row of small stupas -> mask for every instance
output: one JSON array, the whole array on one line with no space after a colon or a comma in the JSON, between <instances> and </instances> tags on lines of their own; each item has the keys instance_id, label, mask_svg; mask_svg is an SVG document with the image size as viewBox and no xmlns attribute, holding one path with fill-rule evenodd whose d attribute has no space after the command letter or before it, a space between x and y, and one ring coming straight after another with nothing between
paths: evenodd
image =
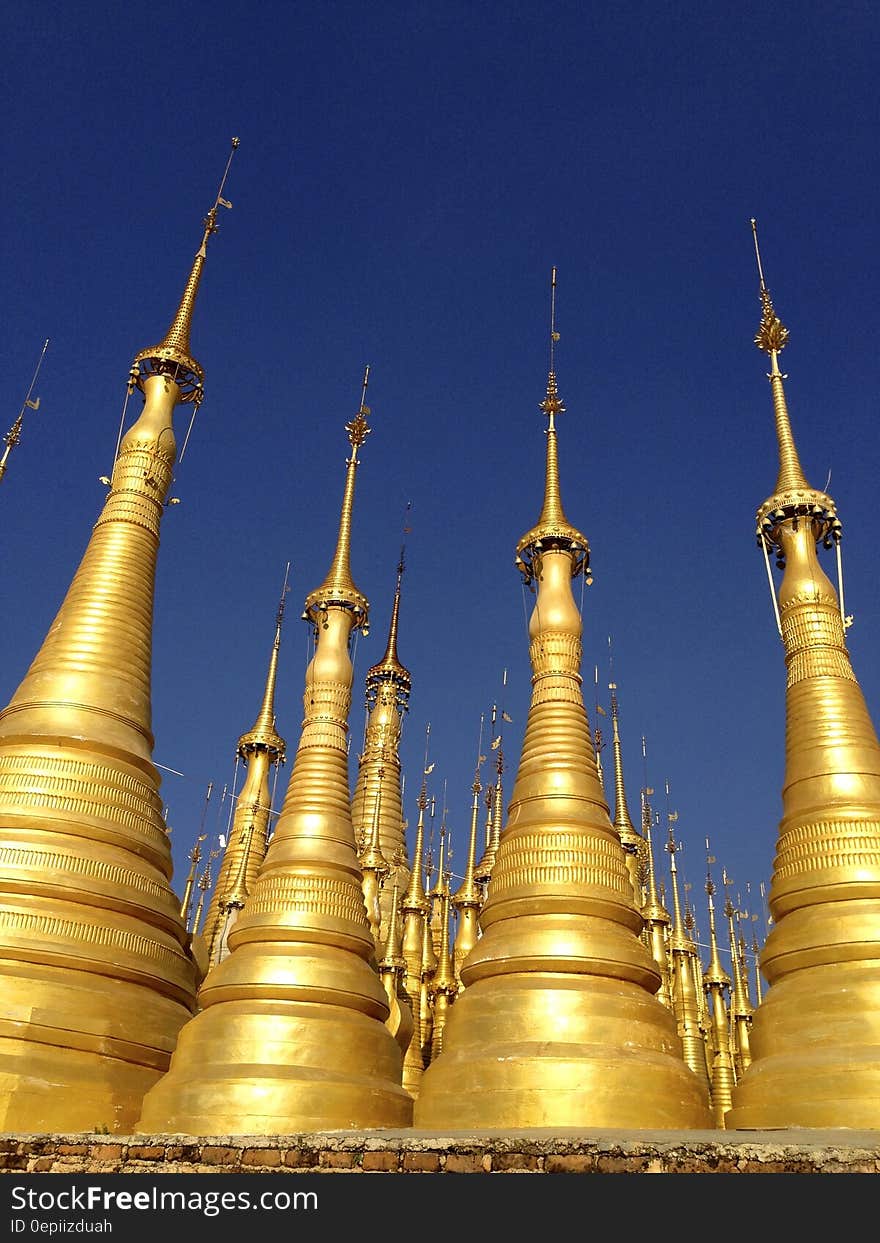
<instances>
[{"instance_id":1,"label":"row of small stupas","mask_svg":"<svg viewBox=\"0 0 880 1243\"><path fill-rule=\"evenodd\" d=\"M262 711L240 746L247 773L203 933L186 922L193 886L176 896L151 734L151 630L159 529L177 453L172 420L177 405L200 402L204 376L189 347L194 307L229 163L179 306L163 341L137 354L130 376L144 407L121 440L103 508L50 632L0 718L0 1126L12 1132L109 1130L116 1133L271 1134L333 1129L696 1128L880 1127L880 746L848 657L840 598L818 562L817 545L839 549L841 526L831 497L808 486L795 448L778 360L788 334L775 314L758 260L762 317L756 343L768 356L780 462L775 491L758 510L757 542L783 572L774 605L788 673L784 803L768 899L773 925L759 956L767 992L750 1004L743 946L730 927L731 973L721 967L710 878L708 964L696 952L693 911L681 913L674 834L668 838L672 915L657 891L649 808L639 835L623 812L622 783L613 823L582 695L582 623L571 582L589 570L590 545L563 512L556 419L564 412L555 374L555 270L552 283L544 500L538 520L516 546L516 566L538 598L529 623L532 694L519 763L505 817L499 795L483 859L477 861L478 765L467 866L453 891L447 859L424 863L427 786L422 786L412 859L404 842L397 743L410 678L396 657L397 610L386 656L367 676L371 711L353 799L347 769L353 633L368 621L369 603L352 579L350 549L359 454L369 432L365 399L346 429L350 446L338 537L328 574L304 601L315 644L305 677L304 716L287 790L265 852L269 771L283 756L273 705L279 627Z\"/></svg>"}]
</instances>

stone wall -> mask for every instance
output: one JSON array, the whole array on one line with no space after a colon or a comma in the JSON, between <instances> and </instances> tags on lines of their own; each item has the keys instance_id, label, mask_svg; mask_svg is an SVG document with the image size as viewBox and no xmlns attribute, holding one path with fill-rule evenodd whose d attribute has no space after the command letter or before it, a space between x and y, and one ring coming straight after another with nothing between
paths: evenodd
<instances>
[{"instance_id":1,"label":"stone wall","mask_svg":"<svg viewBox=\"0 0 880 1243\"><path fill-rule=\"evenodd\" d=\"M558 1131L537 1129L515 1132L344 1131L264 1137L112 1136L97 1134L37 1135L0 1135L0 1173L28 1172L112 1174L273 1173L494 1173L554 1174L567 1173L880 1173L880 1131L780 1131L754 1132Z\"/></svg>"}]
</instances>

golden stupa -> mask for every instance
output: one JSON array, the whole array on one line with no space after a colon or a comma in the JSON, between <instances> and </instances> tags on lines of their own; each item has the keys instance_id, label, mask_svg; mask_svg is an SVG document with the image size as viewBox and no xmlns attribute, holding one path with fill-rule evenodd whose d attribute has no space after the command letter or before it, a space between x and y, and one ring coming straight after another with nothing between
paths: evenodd
<instances>
[{"instance_id":1,"label":"golden stupa","mask_svg":"<svg viewBox=\"0 0 880 1243\"><path fill-rule=\"evenodd\" d=\"M179 1030L192 1013L199 976L177 899L171 888L172 856L151 749L151 653L154 588L160 525L178 453L172 420L176 405L202 400L203 370L190 353L190 326L207 252L232 156L232 151L176 314L162 342L138 354L131 370L129 392L142 391L144 407L119 444L106 500L69 590L28 672L0 717L0 1008L0 1128L6 1131L131 1131L145 1093L166 1070Z\"/></svg>"},{"instance_id":2,"label":"golden stupa","mask_svg":"<svg viewBox=\"0 0 880 1243\"><path fill-rule=\"evenodd\" d=\"M517 544L517 563L527 583L538 588L529 628L533 689L519 769L480 919L482 935L460 970L464 988L449 1010L440 1052L425 1071L413 1116L419 1128L621 1127L700 1128L713 1125L705 1090L684 1061L673 1014L655 998L661 973L639 936L642 928L623 849L601 787L581 689L581 618L570 587L573 579L588 570L588 541L565 517L560 496L556 417L563 412L554 369L556 269L551 282L550 374L542 410L548 419L544 505L538 522Z\"/></svg>"},{"instance_id":3,"label":"golden stupa","mask_svg":"<svg viewBox=\"0 0 880 1243\"><path fill-rule=\"evenodd\" d=\"M768 554L773 553L784 573L774 603L786 661L786 761L780 822L768 901L774 923L761 953L761 970L769 986L751 1021L750 1062L734 1091L727 1127L880 1127L880 746L846 648L840 553L841 524L832 498L807 484L793 439L778 357L789 336L776 314L764 281L753 220L763 316L755 343L768 354L780 464L775 493L757 510L757 536L773 586ZM840 596L819 565L817 544L837 551Z\"/></svg>"},{"instance_id":4,"label":"golden stupa","mask_svg":"<svg viewBox=\"0 0 880 1243\"><path fill-rule=\"evenodd\" d=\"M228 938L230 954L210 970L197 999L201 1012L183 1028L168 1073L146 1096L137 1129L140 1133L274 1134L313 1130L408 1126L411 1121L412 1099L402 1086L403 1051L386 1025L390 1005L378 973L375 944L366 912L352 822L346 747L353 672L349 649L353 630L366 627L369 603L353 583L349 564L357 455L368 434L365 376L361 407L346 429L351 447L335 555L325 580L306 598L304 617L315 630L315 651L306 673L303 725L284 805L254 887Z\"/></svg>"},{"instance_id":5,"label":"golden stupa","mask_svg":"<svg viewBox=\"0 0 880 1243\"><path fill-rule=\"evenodd\" d=\"M406 891L410 877L404 835L399 747L403 720L408 709L411 690L411 675L399 658L397 648L404 555L402 547L397 569L397 578L386 648L382 659L368 670L365 681L367 715L363 751L360 756L352 802L352 818L356 841L365 843L360 855L366 856L367 882L379 885L375 898L378 917L377 946L383 946L387 938L393 890L396 882L402 894ZM381 884L373 879L381 874Z\"/></svg>"},{"instance_id":6,"label":"golden stupa","mask_svg":"<svg viewBox=\"0 0 880 1243\"><path fill-rule=\"evenodd\" d=\"M235 810L216 882L205 919L205 939L208 964L214 964L228 955L228 936L253 887L267 849L272 796L269 774L286 760L286 742L277 732L274 705L282 624L288 586L286 573L276 620L275 632L261 707L253 727L239 738L236 757L246 766L245 779L235 801Z\"/></svg>"}]
</instances>

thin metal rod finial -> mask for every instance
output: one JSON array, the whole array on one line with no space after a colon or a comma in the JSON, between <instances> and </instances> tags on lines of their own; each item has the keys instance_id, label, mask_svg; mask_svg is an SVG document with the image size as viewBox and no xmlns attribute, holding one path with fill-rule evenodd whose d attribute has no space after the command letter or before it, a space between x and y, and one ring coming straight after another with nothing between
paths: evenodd
<instances>
[{"instance_id":1,"label":"thin metal rod finial","mask_svg":"<svg viewBox=\"0 0 880 1243\"><path fill-rule=\"evenodd\" d=\"M761 291L764 292L766 288L759 249L756 218L751 218L750 222L752 229Z\"/></svg>"}]
</instances>

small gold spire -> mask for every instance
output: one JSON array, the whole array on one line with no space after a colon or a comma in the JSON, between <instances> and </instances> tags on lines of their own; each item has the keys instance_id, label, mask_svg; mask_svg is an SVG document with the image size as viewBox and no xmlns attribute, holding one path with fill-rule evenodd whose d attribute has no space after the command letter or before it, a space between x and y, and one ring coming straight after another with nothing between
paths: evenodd
<instances>
[{"instance_id":1,"label":"small gold spire","mask_svg":"<svg viewBox=\"0 0 880 1243\"><path fill-rule=\"evenodd\" d=\"M277 732L274 702L282 622L287 594L290 565L288 561L276 618L275 633L262 703L254 727L238 739L237 755L247 768L244 782L235 802L234 817L205 923L209 960L212 964L228 954L227 937L233 925L236 911L241 910L254 883L267 849L271 808L269 777L272 767L286 763L286 742Z\"/></svg>"},{"instance_id":2,"label":"small gold spire","mask_svg":"<svg viewBox=\"0 0 880 1243\"><path fill-rule=\"evenodd\" d=\"M45 354L50 340L46 338L28 390L19 413L10 429L2 439L6 447L0 457L0 481L5 476L11 451L20 443L24 414L26 409L37 411L40 405L39 397L33 399L33 392Z\"/></svg>"},{"instance_id":3,"label":"small gold spire","mask_svg":"<svg viewBox=\"0 0 880 1243\"><path fill-rule=\"evenodd\" d=\"M146 376L159 373L168 375L180 388L179 402L201 403L203 393L204 370L190 354L190 336L193 313L206 256L206 248L209 237L218 230L217 215L219 207L231 208L232 204L222 196L234 153L240 144L240 138L234 137L231 141L231 148L215 202L205 218L203 237L192 266L180 303L169 328L161 342L138 353L135 358L130 380L142 390Z\"/></svg>"},{"instance_id":4,"label":"small gold spire","mask_svg":"<svg viewBox=\"0 0 880 1243\"><path fill-rule=\"evenodd\" d=\"M275 753L274 758L283 763L285 747L284 740L279 737L276 731L276 716L274 703L277 675L278 659L286 597L290 591L289 582L290 562L287 562L279 604L276 615L276 625L268 672L261 706L252 730L239 739L239 754L253 746L262 745Z\"/></svg>"},{"instance_id":5,"label":"small gold spire","mask_svg":"<svg viewBox=\"0 0 880 1243\"><path fill-rule=\"evenodd\" d=\"M306 598L304 618L312 621L316 626L324 624L327 609L331 604L350 610L353 615L353 629L361 628L364 634L368 633L368 602L353 583L350 565L352 519L356 474L359 463L358 450L364 443L371 430L366 420L371 412L365 401L370 369L367 364L364 374L360 406L356 416L344 426L352 449L350 456L346 461L347 472L336 549L330 568L322 584Z\"/></svg>"}]
</instances>

